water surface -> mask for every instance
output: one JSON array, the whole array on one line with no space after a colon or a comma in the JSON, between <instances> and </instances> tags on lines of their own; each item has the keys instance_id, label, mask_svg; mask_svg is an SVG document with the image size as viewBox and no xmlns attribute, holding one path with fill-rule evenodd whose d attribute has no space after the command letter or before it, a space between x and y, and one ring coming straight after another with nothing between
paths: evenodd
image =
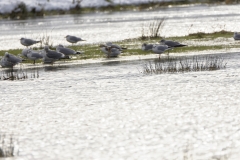
<instances>
[{"instance_id":1,"label":"water surface","mask_svg":"<svg viewBox=\"0 0 240 160\"><path fill-rule=\"evenodd\" d=\"M130 38L135 38L141 36L142 27L147 27L149 23L157 19L166 18L165 24L161 32L161 36L167 37L172 36L182 36L190 34L188 33L205 32L213 32L222 30L233 31L239 31L240 20L239 5L224 5L220 6L210 5L211 6L203 5L195 5L191 6L187 6L163 8L158 10L127 12L97 13L78 15L47 16L43 18L30 19L24 20L0 20L0 35L1 33L0 42L0 48L3 49L25 48L20 43L19 39L22 37L37 39L47 35L51 38L50 42L57 46L60 43L64 45L71 45L63 38L67 35L75 35L87 40L81 44L101 43L101 42L122 40Z\"/></svg>"},{"instance_id":2,"label":"water surface","mask_svg":"<svg viewBox=\"0 0 240 160\"><path fill-rule=\"evenodd\" d=\"M87 160L92 159L110 160L135 159L183 159L187 157L191 159L204 160L226 157L230 160L239 160L240 139L239 128L240 117L239 119L240 90L239 63L240 57L239 53L227 53L227 68L223 70L173 74L151 75L145 75L141 73L143 64L149 61L141 60L126 62L119 61L115 62L84 65L67 66L59 65L49 66L38 69L40 78L32 78L21 81L1 81L0 100L0 127L2 133L13 134L18 138L19 155L13 159L35 160L77 159Z\"/></svg>"}]
</instances>

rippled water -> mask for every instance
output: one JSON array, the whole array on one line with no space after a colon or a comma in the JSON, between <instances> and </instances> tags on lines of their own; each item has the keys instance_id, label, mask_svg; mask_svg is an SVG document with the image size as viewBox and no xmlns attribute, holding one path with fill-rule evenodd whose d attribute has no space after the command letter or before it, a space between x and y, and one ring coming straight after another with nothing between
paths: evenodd
<instances>
[{"instance_id":1,"label":"rippled water","mask_svg":"<svg viewBox=\"0 0 240 160\"><path fill-rule=\"evenodd\" d=\"M36 39L38 39L44 35L47 35L51 37L51 41L53 45L57 45L60 43L65 45L69 45L64 38L67 35L75 35L87 40L88 41L82 43L82 44L121 40L141 36L141 33L143 24L147 24L154 19L166 18L166 22L164 27L161 32L162 36L182 36L190 33L203 32L211 32L223 30L234 31L239 31L240 20L239 5L210 6L204 5L194 5L196 6L173 7L157 10L137 12L124 12L102 13L97 13L81 15L71 15L51 16L42 18L23 20L0 20L0 35L1 33L0 42L1 40L0 47L2 49L24 48L18 40L22 37L26 37Z\"/></svg>"},{"instance_id":2,"label":"rippled water","mask_svg":"<svg viewBox=\"0 0 240 160\"><path fill-rule=\"evenodd\" d=\"M85 160L93 159L104 160L130 160L139 159L143 160L156 159L173 159L180 160L187 159L202 160L219 159L238 160L240 156L239 151L240 147L239 116L240 110L239 106L240 86L240 63L240 53L226 53L227 68L223 70L173 74L151 75L142 75L143 64L151 60L140 60L124 62L118 61L94 64L64 65L47 66L42 68L28 70L28 74L38 69L39 78L32 78L21 81L1 81L0 98L0 133L13 134L18 138L17 145L19 149L19 155L13 159L34 160L78 159Z\"/></svg>"},{"instance_id":3,"label":"rippled water","mask_svg":"<svg viewBox=\"0 0 240 160\"><path fill-rule=\"evenodd\" d=\"M228 63L226 69L208 72L191 72L182 74L142 75L143 64L151 60L139 60L123 62L121 58L109 62L90 64L79 63L74 65L58 64L51 66L45 66L39 65L26 70L29 76L27 79L15 81L0 81L0 132L9 135L13 134L18 139L15 145L20 154L12 159L27 160L57 159L106 160L130 160L169 159L184 160L188 159L199 160L221 159L238 160L240 156L239 107L240 101L239 52L225 54ZM0 20L0 45L1 49L18 48L23 48L17 40L23 37L39 38L45 31L52 37L55 45L59 43L67 44L63 37L68 34L76 34L89 41L83 43L95 43L133 38L140 35L142 24L158 18L168 17L162 32L163 36L180 36L200 31L209 32L221 30L237 31L240 22L239 5L230 5L226 6L200 6L169 8L155 11L114 13L101 13L76 16L70 15L49 17L27 20ZM39 78L30 76L38 72ZM3 68L0 72L6 72Z\"/></svg>"}]
</instances>

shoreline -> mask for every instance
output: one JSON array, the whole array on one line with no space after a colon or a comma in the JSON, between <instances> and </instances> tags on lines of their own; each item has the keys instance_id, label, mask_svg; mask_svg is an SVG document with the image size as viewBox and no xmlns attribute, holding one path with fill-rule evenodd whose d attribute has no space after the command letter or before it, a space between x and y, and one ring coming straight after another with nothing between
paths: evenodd
<instances>
[{"instance_id":1,"label":"shoreline","mask_svg":"<svg viewBox=\"0 0 240 160\"><path fill-rule=\"evenodd\" d=\"M65 62L63 61L58 61L56 62L52 65L50 64L36 63L36 65L31 64L27 63L19 64L13 67L13 70L23 69L21 70L30 69L40 68L49 67L70 66L83 65L97 64L113 62L120 62L135 61L148 60L158 59L158 54L148 54L146 55L138 55L126 56L122 56L115 58L98 58L94 59L78 60L73 60ZM216 50L197 51L193 52L172 53L170 52L169 56L178 57L185 56L204 55L209 55L226 54L237 53L238 51L240 55L240 52L238 48L231 48L233 49L228 49L226 52L226 49ZM12 68L2 68L1 66L0 71L8 70ZM167 57L167 54L163 54L160 56Z\"/></svg>"},{"instance_id":2,"label":"shoreline","mask_svg":"<svg viewBox=\"0 0 240 160\"><path fill-rule=\"evenodd\" d=\"M54 62L54 65L67 65L86 64L99 63L119 61L140 60L148 59L152 59L159 56L151 51L143 51L140 46L144 43L158 44L160 37L150 37L147 39L142 39L141 38L127 39L121 41L113 42L121 46L128 48L127 50L120 54L120 56L116 58L106 58L106 55L100 50L98 45L94 44L70 46L66 46L76 51L80 49L85 53L71 58L73 59L62 60ZM177 41L188 46L177 48L170 50L170 56L174 55L175 56L182 56L199 55L221 53L233 52L238 52L238 41L233 40L232 36L232 32L222 31L211 33L201 33L191 34L187 36L177 37L171 37L166 39L169 40ZM35 68L39 66L53 66L50 64L43 64L41 60L35 61L37 65L33 65L31 60L26 59L23 63L12 68L19 68L19 66L28 67L33 67ZM6 51L17 56L21 56L22 49L16 49L14 50L4 50L0 51L0 55L3 56ZM35 49L42 50L39 48L32 48ZM50 48L55 49L56 48Z\"/></svg>"}]
</instances>

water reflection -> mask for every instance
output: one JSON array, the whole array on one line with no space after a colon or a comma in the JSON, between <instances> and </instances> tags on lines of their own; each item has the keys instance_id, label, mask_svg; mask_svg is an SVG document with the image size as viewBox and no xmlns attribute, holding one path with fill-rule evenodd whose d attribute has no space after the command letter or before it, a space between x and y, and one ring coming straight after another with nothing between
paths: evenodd
<instances>
[{"instance_id":1,"label":"water reflection","mask_svg":"<svg viewBox=\"0 0 240 160\"><path fill-rule=\"evenodd\" d=\"M18 69L8 68L10 69L2 70L1 69L0 76L0 80L9 80L11 81L22 80L35 78L39 78L39 70L37 68L31 69L27 69L27 70L22 68Z\"/></svg>"},{"instance_id":2,"label":"water reflection","mask_svg":"<svg viewBox=\"0 0 240 160\"><path fill-rule=\"evenodd\" d=\"M105 62L101 65L112 66L118 65L122 62L120 61L108 61L110 62Z\"/></svg>"},{"instance_id":3,"label":"water reflection","mask_svg":"<svg viewBox=\"0 0 240 160\"><path fill-rule=\"evenodd\" d=\"M75 67L74 66L68 65L55 65L51 66L46 66L44 67L44 71L48 71L46 72L50 71L51 72L52 71L53 72L61 70L65 70L71 68Z\"/></svg>"},{"instance_id":4,"label":"water reflection","mask_svg":"<svg viewBox=\"0 0 240 160\"><path fill-rule=\"evenodd\" d=\"M46 16L48 17L23 20L1 20L0 25L1 42L0 46L2 50L17 48L24 48L18 41L21 37L37 38L44 33L42 31L53 30L48 34L53 40L53 45L61 44L66 45L70 44L63 38L67 35L77 35L86 39L87 41L81 44L101 43L108 41L117 41L125 39L140 37L142 23L149 23L150 21L164 17L167 19L165 26L162 31L161 36L165 37L178 36L183 36L191 33L202 32L212 32L220 30L235 31L240 22L239 9L239 5L229 6L205 6L197 5L199 6L185 7L175 7L158 10L135 12L123 12L101 13L97 13L78 15L76 15Z\"/></svg>"}]
</instances>

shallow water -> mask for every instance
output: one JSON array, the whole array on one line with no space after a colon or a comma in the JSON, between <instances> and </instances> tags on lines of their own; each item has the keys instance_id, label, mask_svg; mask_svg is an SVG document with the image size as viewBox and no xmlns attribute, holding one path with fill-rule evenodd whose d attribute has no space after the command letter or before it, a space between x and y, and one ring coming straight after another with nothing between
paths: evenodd
<instances>
[{"instance_id":1,"label":"shallow water","mask_svg":"<svg viewBox=\"0 0 240 160\"><path fill-rule=\"evenodd\" d=\"M240 146L239 107L240 86L239 67L240 53L226 53L227 68L223 70L173 74L151 75L142 75L143 64L151 60L140 60L124 62L119 61L94 64L82 64L71 66L56 65L38 68L40 78L32 78L21 81L1 81L0 97L0 123L1 133L13 134L18 138L17 145L19 149L19 155L13 159L33 160L52 159L78 159L87 160L91 159L106 160L141 159L145 160L152 159L174 159L179 160L186 159L203 160L225 158L229 160L238 160L240 156L239 152ZM28 70L29 73L34 70Z\"/></svg>"},{"instance_id":2,"label":"shallow water","mask_svg":"<svg viewBox=\"0 0 240 160\"><path fill-rule=\"evenodd\" d=\"M165 24L161 32L161 36L167 37L172 36L179 36L188 35L189 33L204 32L211 32L223 30L232 31L239 31L240 20L239 5L225 5L221 6L193 5L194 6L171 7L158 10L127 12L98 13L79 15L72 15L50 16L42 18L23 20L0 20L0 35L1 33L0 42L1 40L0 46L1 50L19 48L24 48L20 43L19 38L24 37L35 39L39 39L44 36L50 36L50 42L54 45L62 44L65 45L71 45L63 38L67 35L76 35L88 41L86 41L78 44L97 43L112 41L122 40L130 38L135 38L141 36L142 26L145 26L147 30L150 22L160 18L166 18Z\"/></svg>"}]
</instances>

